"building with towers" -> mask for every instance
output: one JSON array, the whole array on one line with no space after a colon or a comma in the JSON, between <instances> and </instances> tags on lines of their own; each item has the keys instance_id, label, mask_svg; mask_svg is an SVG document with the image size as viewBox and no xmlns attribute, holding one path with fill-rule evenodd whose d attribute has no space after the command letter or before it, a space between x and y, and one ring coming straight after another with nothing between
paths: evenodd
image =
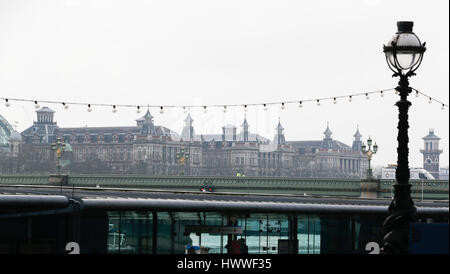
<instances>
[{"instance_id":1,"label":"building with towers","mask_svg":"<svg viewBox=\"0 0 450 274\"><path fill-rule=\"evenodd\" d=\"M71 151L63 154L66 159L70 164L63 168L63 172L83 174L97 173L102 174L137 174L160 175L177 175L182 167L176 158L176 154L186 145L180 141L177 133L165 127L156 125L149 110L141 117L137 119L135 126L121 127L91 127L65 128L59 127L53 119L54 110L44 107L36 111L37 119L32 126L22 132L23 141L20 153L25 156L23 162L24 169L32 173L42 172L44 170L51 172L54 167L54 154L50 146L58 137L71 146ZM193 143L190 147L191 158L190 167L195 174L200 173L201 159L201 143Z\"/></svg>"},{"instance_id":2,"label":"building with towers","mask_svg":"<svg viewBox=\"0 0 450 274\"><path fill-rule=\"evenodd\" d=\"M368 165L367 157L361 153L361 135L358 128L354 135L354 140L352 146L347 145L339 141L332 138L332 132L327 122L327 126L323 134L323 140L295 141L291 141L287 142L295 147L294 162L294 168L297 177L327 177L350 178L364 178Z\"/></svg>"},{"instance_id":3,"label":"building with towers","mask_svg":"<svg viewBox=\"0 0 450 274\"><path fill-rule=\"evenodd\" d=\"M440 138L434 134L434 129L430 129L428 135L422 138L424 141L424 149L419 150L423 155L423 168L431 173L431 174L435 179L439 179L439 173L440 169L439 164L439 156L443 152L439 147L439 142Z\"/></svg>"},{"instance_id":4,"label":"building with towers","mask_svg":"<svg viewBox=\"0 0 450 274\"><path fill-rule=\"evenodd\" d=\"M328 122L322 139L305 141L288 141L285 135L285 130L279 118L272 140L251 131L251 126L245 116L239 129L231 124L223 125L219 134L195 134L194 121L190 114L186 116L181 134L163 126L156 125L149 109L145 115L135 120L136 126L116 127L89 127L67 128L60 127L54 119L55 112L46 106L36 111L37 119L32 125L21 133L12 134L10 128L2 127L2 131L9 132L3 139L10 152L11 157L17 159L20 164L16 172L35 173L52 173L55 169L55 157L50 145L60 138L71 148L62 155L66 164L62 169L62 172L76 174L104 174L191 175L234 176L238 173L248 176L317 177L364 178L367 167L367 159L361 152L361 134L357 128L352 146L333 139L333 133ZM176 156L183 149L190 157L182 165ZM8 168L7 173L13 173L14 168ZM433 143L433 150L438 147Z\"/></svg>"}]
</instances>

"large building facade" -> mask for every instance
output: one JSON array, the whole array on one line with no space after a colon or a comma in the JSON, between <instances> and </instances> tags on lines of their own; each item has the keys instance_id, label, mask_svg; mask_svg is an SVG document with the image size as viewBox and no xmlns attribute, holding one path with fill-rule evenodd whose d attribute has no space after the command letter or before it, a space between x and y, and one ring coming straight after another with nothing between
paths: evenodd
<instances>
[{"instance_id":1,"label":"large building facade","mask_svg":"<svg viewBox=\"0 0 450 274\"><path fill-rule=\"evenodd\" d=\"M272 140L249 131L249 125L245 117L240 129L233 125L222 126L222 134L195 134L192 117L188 114L185 120L181 135L170 129L154 124L153 117L149 111L142 117L136 120L136 125L128 127L95 127L61 128L54 120L54 111L46 107L37 110L37 121L20 134L9 127L2 127L4 131L9 130L8 141L2 146L9 151L0 163L14 162L14 166L2 167L0 171L4 173L51 173L55 171L56 160L52 145L59 137L66 145L65 151L61 160L62 172L74 174L102 174L191 175L234 176L239 173L248 176L317 177L364 178L367 167L367 159L361 152L361 135L358 129L354 135L354 140L351 146L345 144L332 138L332 133L328 124L322 139L306 141L287 141L284 134L284 128L279 120Z\"/></svg>"},{"instance_id":2,"label":"large building facade","mask_svg":"<svg viewBox=\"0 0 450 274\"><path fill-rule=\"evenodd\" d=\"M294 159L294 169L297 177L328 177L351 178L363 178L368 167L368 161L365 155L361 154L362 137L358 128L354 136L354 140L352 146L347 145L332 138L332 132L327 124L323 139L314 141L297 141L287 142L296 148Z\"/></svg>"}]
</instances>

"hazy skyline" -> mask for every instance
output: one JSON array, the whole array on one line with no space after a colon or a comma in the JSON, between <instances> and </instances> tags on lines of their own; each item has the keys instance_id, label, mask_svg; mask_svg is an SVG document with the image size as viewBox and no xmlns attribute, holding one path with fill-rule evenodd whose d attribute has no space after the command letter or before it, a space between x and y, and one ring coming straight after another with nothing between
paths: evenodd
<instances>
[{"instance_id":1,"label":"hazy skyline","mask_svg":"<svg viewBox=\"0 0 450 274\"><path fill-rule=\"evenodd\" d=\"M113 104L172 105L246 104L303 100L395 88L398 81L387 67L382 47L397 31L396 21L414 20L414 31L427 46L423 62L416 75L410 79L411 86L447 104L449 100L449 70L448 1L387 1L383 0L349 1L91 1L10 1L0 0L0 97ZM360 96L349 103L347 99L323 102L320 107L313 102L305 103L303 108L288 104L283 111L279 106L272 106L265 112L261 106L249 107L246 114L242 108L231 108L225 113L220 109L209 109L205 115L202 109L190 110L196 134L219 133L223 124L241 125L245 114L250 125L250 131L272 139L279 119L284 127L287 141L322 139L328 121L334 138L350 145L358 125L364 141L370 136L380 147L373 159L374 166L396 163L398 108L394 105L398 98L391 90L382 98L375 93L368 100ZM431 127L441 139L441 166L449 166L449 112L436 103L429 104L427 97L410 95L412 105L409 112L410 167L421 167L423 140ZM120 108L114 115L110 108L95 108L89 114L83 106L71 106L66 110L60 105L41 104L56 110L55 119L60 127L103 126L120 126L135 125L134 120L144 115L145 109L138 115L133 108ZM17 120L19 132L28 128L36 118L33 104L12 102L9 109L1 102L0 113L13 125ZM186 116L182 109L168 109L162 114L155 108L150 110L156 124L165 126L180 133Z\"/></svg>"}]
</instances>

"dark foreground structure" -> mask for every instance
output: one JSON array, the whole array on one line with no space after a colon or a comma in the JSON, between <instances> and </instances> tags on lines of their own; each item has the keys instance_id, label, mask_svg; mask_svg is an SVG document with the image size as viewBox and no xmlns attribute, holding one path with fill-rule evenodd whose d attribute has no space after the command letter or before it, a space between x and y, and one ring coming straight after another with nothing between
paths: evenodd
<instances>
[{"instance_id":1,"label":"dark foreground structure","mask_svg":"<svg viewBox=\"0 0 450 274\"><path fill-rule=\"evenodd\" d=\"M187 253L250 254L358 254L377 253L383 237L383 222L388 214L389 199L369 199L280 195L183 192L169 191L93 188L88 187L24 186L3 186L0 190L0 253L27 253L136 254L183 254ZM448 253L448 201L417 202L417 222L411 224L410 253Z\"/></svg>"}]
</instances>

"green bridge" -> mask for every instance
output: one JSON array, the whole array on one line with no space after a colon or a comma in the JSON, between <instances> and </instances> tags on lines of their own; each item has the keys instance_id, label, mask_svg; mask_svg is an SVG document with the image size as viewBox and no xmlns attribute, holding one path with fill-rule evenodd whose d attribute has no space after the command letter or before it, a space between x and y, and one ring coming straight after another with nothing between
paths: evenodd
<instances>
[{"instance_id":1,"label":"green bridge","mask_svg":"<svg viewBox=\"0 0 450 274\"><path fill-rule=\"evenodd\" d=\"M29 186L36 185L41 186L48 185L59 186L109 188L149 189L158 190L191 191L199 192L203 187L206 191L216 192L270 194L309 195L338 196L377 198L393 198L393 188L394 180L379 180L367 182L357 179L327 178L298 178L276 177L220 177L198 176L152 176L120 175L0 175L0 186L24 185ZM411 180L412 188L411 195L414 200L448 200L449 194L449 181L438 180L426 181L419 181Z\"/></svg>"}]
</instances>

